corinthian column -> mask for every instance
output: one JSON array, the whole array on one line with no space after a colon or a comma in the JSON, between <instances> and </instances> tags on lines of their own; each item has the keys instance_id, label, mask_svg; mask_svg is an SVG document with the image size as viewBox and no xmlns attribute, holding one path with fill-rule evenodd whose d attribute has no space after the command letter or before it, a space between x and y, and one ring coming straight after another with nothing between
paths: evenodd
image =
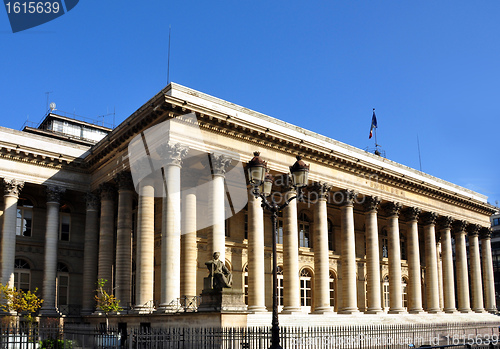
<instances>
[{"instance_id":1,"label":"corinthian column","mask_svg":"<svg viewBox=\"0 0 500 349\"><path fill-rule=\"evenodd\" d=\"M94 297L96 286L97 275L98 243L98 238L99 226L98 222L99 216L99 198L95 195L87 192L86 199L86 211L85 230L83 271L82 294L82 314L87 315L93 313L95 301Z\"/></svg>"},{"instance_id":2,"label":"corinthian column","mask_svg":"<svg viewBox=\"0 0 500 349\"><path fill-rule=\"evenodd\" d=\"M181 287L180 291L181 297L192 297L196 296L197 266L197 258L198 254L196 237L197 229L197 204L196 189L195 187L183 190L182 207L181 248Z\"/></svg>"},{"instance_id":3,"label":"corinthian column","mask_svg":"<svg viewBox=\"0 0 500 349\"><path fill-rule=\"evenodd\" d=\"M261 199L256 197L250 192L248 196L248 310L252 312L259 312L266 311L265 302L265 280L264 247L264 219L263 210L261 207Z\"/></svg>"},{"instance_id":4,"label":"corinthian column","mask_svg":"<svg viewBox=\"0 0 500 349\"><path fill-rule=\"evenodd\" d=\"M16 236L17 204L20 192L24 186L24 182L13 179L7 179L3 178L4 200L4 204L2 230L2 243L1 247L2 255L1 254L2 268L1 283L10 287L14 287L14 266L15 258Z\"/></svg>"},{"instance_id":5,"label":"corinthian column","mask_svg":"<svg viewBox=\"0 0 500 349\"><path fill-rule=\"evenodd\" d=\"M475 224L468 224L467 229L469 240L470 270L472 298L472 310L477 313L484 313L483 294L481 276L481 270L480 259L479 246L478 235L480 226Z\"/></svg>"},{"instance_id":6,"label":"corinthian column","mask_svg":"<svg viewBox=\"0 0 500 349\"><path fill-rule=\"evenodd\" d=\"M47 189L47 216L46 223L45 246L44 254L45 258L44 268L43 295L44 302L41 308L40 314L46 316L52 316L57 315L56 304L56 289L57 267L58 236L59 230L59 213L60 199L65 190L57 186L49 186Z\"/></svg>"},{"instance_id":7,"label":"corinthian column","mask_svg":"<svg viewBox=\"0 0 500 349\"><path fill-rule=\"evenodd\" d=\"M118 185L118 203L117 226L116 249L116 260L115 293L116 298L121 301L121 306L127 309L131 301L131 296L132 256L132 216L134 192L134 186L130 172L119 172L115 178L115 181Z\"/></svg>"},{"instance_id":8,"label":"corinthian column","mask_svg":"<svg viewBox=\"0 0 500 349\"><path fill-rule=\"evenodd\" d=\"M213 178L212 183L212 195L210 198L210 207L213 225L212 228L212 255L215 251L220 253L219 259L224 263L225 261L225 190L224 185L225 173L232 160L228 157L224 155L218 155L211 152L210 157L211 161Z\"/></svg>"},{"instance_id":9,"label":"corinthian column","mask_svg":"<svg viewBox=\"0 0 500 349\"><path fill-rule=\"evenodd\" d=\"M482 256L483 278L485 300L486 306L486 310L491 313L497 313L495 296L494 281L493 266L492 262L491 241L491 228L486 228L482 227L480 231L481 245Z\"/></svg>"},{"instance_id":10,"label":"corinthian column","mask_svg":"<svg viewBox=\"0 0 500 349\"><path fill-rule=\"evenodd\" d=\"M327 204L327 195L332 186L328 183L318 182L313 188L318 197L315 207L314 220L314 254L315 276L314 290L315 306L314 313L332 313L333 309L330 305L329 269L328 231Z\"/></svg>"},{"instance_id":11,"label":"corinthian column","mask_svg":"<svg viewBox=\"0 0 500 349\"><path fill-rule=\"evenodd\" d=\"M149 313L149 302L153 301L154 269L154 197L155 193L154 188L154 180L146 178L141 181L139 191L137 233L136 258L136 304L134 308L134 313Z\"/></svg>"},{"instance_id":12,"label":"corinthian column","mask_svg":"<svg viewBox=\"0 0 500 349\"><path fill-rule=\"evenodd\" d=\"M426 212L423 216L424 223L425 245L426 272L425 276L426 282L427 306L427 312L432 313L436 313L440 312L439 301L439 286L438 273L435 226L435 223L437 218L437 214L433 212Z\"/></svg>"},{"instance_id":13,"label":"corinthian column","mask_svg":"<svg viewBox=\"0 0 500 349\"><path fill-rule=\"evenodd\" d=\"M409 279L408 287L409 293L409 304L408 311L414 314L423 313L422 302L421 273L419 244L418 229L418 217L422 209L415 207L409 207L404 210L405 218L407 222L408 265Z\"/></svg>"},{"instance_id":14,"label":"corinthian column","mask_svg":"<svg viewBox=\"0 0 500 349\"><path fill-rule=\"evenodd\" d=\"M399 215L402 205L397 202L389 202L383 205L388 216L389 224L388 248L389 266L389 288L390 306L389 313L393 313L397 314L405 312L405 310L402 305L402 295L401 282L402 278L401 271L401 257L400 244L399 221Z\"/></svg>"},{"instance_id":15,"label":"corinthian column","mask_svg":"<svg viewBox=\"0 0 500 349\"><path fill-rule=\"evenodd\" d=\"M465 235L465 228L468 222L464 221L456 221L452 224L455 231L456 268L457 282L458 310L462 313L467 313L471 312L470 301L468 275L467 258Z\"/></svg>"},{"instance_id":16,"label":"corinthian column","mask_svg":"<svg viewBox=\"0 0 500 349\"><path fill-rule=\"evenodd\" d=\"M379 240L378 235L377 210L381 199L377 197L366 196L363 204L365 212L366 242L367 292L367 308L366 313L371 314L376 314L384 312L381 307L380 272Z\"/></svg>"},{"instance_id":17,"label":"corinthian column","mask_svg":"<svg viewBox=\"0 0 500 349\"><path fill-rule=\"evenodd\" d=\"M288 206L283 211L283 262L284 304L283 313L291 313L300 311L300 285L299 281L298 240L297 202L297 200L292 200ZM291 189L285 193L285 200L296 195L296 192L292 189Z\"/></svg>"},{"instance_id":18,"label":"corinthian column","mask_svg":"<svg viewBox=\"0 0 500 349\"><path fill-rule=\"evenodd\" d=\"M457 311L455 305L454 273L453 270L453 260L451 238L451 225L453 222L453 217L441 217L439 221L440 225L442 257L442 264L444 307L444 311L447 313L453 313Z\"/></svg>"},{"instance_id":19,"label":"corinthian column","mask_svg":"<svg viewBox=\"0 0 500 349\"><path fill-rule=\"evenodd\" d=\"M99 236L98 276L98 280L102 279L107 280L105 288L110 294L112 291L112 283L114 251L114 245L113 241L114 237L114 202L115 190L114 186L109 183L104 183L100 185L101 207L101 212Z\"/></svg>"},{"instance_id":20,"label":"corinthian column","mask_svg":"<svg viewBox=\"0 0 500 349\"><path fill-rule=\"evenodd\" d=\"M339 313L346 314L350 314L359 312L357 305L356 282L356 265L355 242L354 217L353 210L353 203L358 193L353 190L346 190L342 192L343 198L341 209L341 224L342 254L341 258L342 264L342 294L343 302L342 307Z\"/></svg>"},{"instance_id":21,"label":"corinthian column","mask_svg":"<svg viewBox=\"0 0 500 349\"><path fill-rule=\"evenodd\" d=\"M165 144L160 151L164 170L166 183L165 194L163 198L163 212L165 225L162 229L162 242L161 251L162 255L161 264L161 303L158 312L169 312L176 311L178 306L178 300L180 297L180 279L181 269L180 260L181 243L180 239L181 229L181 213L180 209L181 205L180 197L181 183L181 163L188 153L188 148L177 144L171 145Z\"/></svg>"}]
</instances>

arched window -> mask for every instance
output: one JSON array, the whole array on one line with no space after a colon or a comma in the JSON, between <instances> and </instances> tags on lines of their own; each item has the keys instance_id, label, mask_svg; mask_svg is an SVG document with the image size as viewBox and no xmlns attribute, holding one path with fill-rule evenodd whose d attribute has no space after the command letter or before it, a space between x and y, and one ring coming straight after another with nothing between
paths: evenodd
<instances>
[{"instance_id":1,"label":"arched window","mask_svg":"<svg viewBox=\"0 0 500 349\"><path fill-rule=\"evenodd\" d=\"M244 290L245 300L245 304L248 305L248 265L246 265L244 269Z\"/></svg>"},{"instance_id":2,"label":"arched window","mask_svg":"<svg viewBox=\"0 0 500 349\"><path fill-rule=\"evenodd\" d=\"M62 241L70 241L70 234L71 220L70 209L68 205L67 204L63 204L60 209L60 220L59 239Z\"/></svg>"},{"instance_id":3,"label":"arched window","mask_svg":"<svg viewBox=\"0 0 500 349\"><path fill-rule=\"evenodd\" d=\"M277 281L278 285L277 290L278 306L281 307L283 306L283 268L280 266L278 266L277 269Z\"/></svg>"},{"instance_id":4,"label":"arched window","mask_svg":"<svg viewBox=\"0 0 500 349\"><path fill-rule=\"evenodd\" d=\"M60 307L68 305L69 295L69 270L66 264L59 262L57 265L57 307L61 308Z\"/></svg>"},{"instance_id":5,"label":"arched window","mask_svg":"<svg viewBox=\"0 0 500 349\"><path fill-rule=\"evenodd\" d=\"M386 275L383 280L383 308L384 306L385 310L388 310L390 306L389 295L389 277L390 276Z\"/></svg>"},{"instance_id":6,"label":"arched window","mask_svg":"<svg viewBox=\"0 0 500 349\"><path fill-rule=\"evenodd\" d=\"M407 282L406 278L403 277L401 281L402 297L402 303L404 308L407 309L408 307L408 299L407 286Z\"/></svg>"},{"instance_id":7,"label":"arched window","mask_svg":"<svg viewBox=\"0 0 500 349\"><path fill-rule=\"evenodd\" d=\"M327 220L328 226L328 242L329 250L331 251L335 251L335 240L334 227L333 222L329 219Z\"/></svg>"},{"instance_id":8,"label":"arched window","mask_svg":"<svg viewBox=\"0 0 500 349\"><path fill-rule=\"evenodd\" d=\"M312 247L312 244L310 238L310 221L307 215L303 213L302 212L299 216L299 246L302 247Z\"/></svg>"},{"instance_id":9,"label":"arched window","mask_svg":"<svg viewBox=\"0 0 500 349\"><path fill-rule=\"evenodd\" d=\"M386 229L384 227L382 230L382 237L381 242L382 254L381 252L382 258L388 258L388 234Z\"/></svg>"},{"instance_id":10,"label":"arched window","mask_svg":"<svg viewBox=\"0 0 500 349\"><path fill-rule=\"evenodd\" d=\"M31 272L29 263L23 259L15 259L14 269L14 285L16 289L26 292L30 290Z\"/></svg>"},{"instance_id":11,"label":"arched window","mask_svg":"<svg viewBox=\"0 0 500 349\"><path fill-rule=\"evenodd\" d=\"M400 246L401 256L401 260L407 260L407 250L406 237L402 234L400 234Z\"/></svg>"},{"instance_id":12,"label":"arched window","mask_svg":"<svg viewBox=\"0 0 500 349\"><path fill-rule=\"evenodd\" d=\"M301 306L306 312L310 312L310 309L312 305L312 276L311 272L307 269L303 269L300 274L300 292Z\"/></svg>"},{"instance_id":13,"label":"arched window","mask_svg":"<svg viewBox=\"0 0 500 349\"><path fill-rule=\"evenodd\" d=\"M18 199L17 213L16 230L16 235L20 236L31 237L32 235L32 230L33 208L33 203L29 200L22 197Z\"/></svg>"},{"instance_id":14,"label":"arched window","mask_svg":"<svg viewBox=\"0 0 500 349\"><path fill-rule=\"evenodd\" d=\"M331 270L329 273L329 286L330 302L330 306L334 308L335 306L335 276L333 272Z\"/></svg>"}]
</instances>

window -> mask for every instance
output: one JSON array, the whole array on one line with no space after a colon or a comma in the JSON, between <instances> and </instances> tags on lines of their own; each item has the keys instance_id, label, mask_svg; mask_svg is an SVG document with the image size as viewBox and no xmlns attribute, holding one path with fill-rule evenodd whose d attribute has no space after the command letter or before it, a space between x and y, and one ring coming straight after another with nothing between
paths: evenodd
<instances>
[{"instance_id":1,"label":"window","mask_svg":"<svg viewBox=\"0 0 500 349\"><path fill-rule=\"evenodd\" d=\"M69 241L70 239L70 231L71 221L70 210L67 204L65 204L61 206L60 211L60 220L59 239L62 241Z\"/></svg>"},{"instance_id":2,"label":"window","mask_svg":"<svg viewBox=\"0 0 500 349\"><path fill-rule=\"evenodd\" d=\"M402 303L404 308L407 309L408 307L408 302L407 285L407 280L404 278L403 277L401 281L402 295Z\"/></svg>"},{"instance_id":3,"label":"window","mask_svg":"<svg viewBox=\"0 0 500 349\"><path fill-rule=\"evenodd\" d=\"M334 227L333 222L329 219L327 220L328 226L328 242L329 250L331 251L335 251L335 244Z\"/></svg>"},{"instance_id":4,"label":"window","mask_svg":"<svg viewBox=\"0 0 500 349\"><path fill-rule=\"evenodd\" d=\"M383 280L383 306L387 311L389 307L390 306L389 297L389 277L390 276L386 275Z\"/></svg>"},{"instance_id":5,"label":"window","mask_svg":"<svg viewBox=\"0 0 500 349\"><path fill-rule=\"evenodd\" d=\"M330 301L330 305L331 307L335 307L335 277L333 272L331 270L329 273L329 285Z\"/></svg>"},{"instance_id":6,"label":"window","mask_svg":"<svg viewBox=\"0 0 500 349\"><path fill-rule=\"evenodd\" d=\"M26 292L30 290L31 273L29 264L26 260L22 259L15 259L14 269L14 287L19 290Z\"/></svg>"},{"instance_id":7,"label":"window","mask_svg":"<svg viewBox=\"0 0 500 349\"><path fill-rule=\"evenodd\" d=\"M381 245L382 251L382 258L388 258L388 237L387 230L384 228L382 231L382 241Z\"/></svg>"},{"instance_id":8,"label":"window","mask_svg":"<svg viewBox=\"0 0 500 349\"><path fill-rule=\"evenodd\" d=\"M245 304L248 305L248 264L244 269L244 288Z\"/></svg>"},{"instance_id":9,"label":"window","mask_svg":"<svg viewBox=\"0 0 500 349\"><path fill-rule=\"evenodd\" d=\"M310 221L308 217L303 213L302 212L299 216L299 246L302 247L312 247L312 245L310 239Z\"/></svg>"},{"instance_id":10,"label":"window","mask_svg":"<svg viewBox=\"0 0 500 349\"><path fill-rule=\"evenodd\" d=\"M301 305L302 307L306 307L305 311L310 311L310 308L312 304L312 277L311 272L307 269L303 269L300 274L300 293Z\"/></svg>"},{"instance_id":11,"label":"window","mask_svg":"<svg viewBox=\"0 0 500 349\"><path fill-rule=\"evenodd\" d=\"M500 218L494 218L493 221L493 226L497 226L500 225Z\"/></svg>"},{"instance_id":12,"label":"window","mask_svg":"<svg viewBox=\"0 0 500 349\"><path fill-rule=\"evenodd\" d=\"M278 234L277 240L277 244L283 244L283 223L282 212L278 212L277 226Z\"/></svg>"},{"instance_id":13,"label":"window","mask_svg":"<svg viewBox=\"0 0 500 349\"><path fill-rule=\"evenodd\" d=\"M278 282L277 290L278 302L278 306L283 306L283 268L280 266L278 266L277 269L277 284Z\"/></svg>"},{"instance_id":14,"label":"window","mask_svg":"<svg viewBox=\"0 0 500 349\"><path fill-rule=\"evenodd\" d=\"M59 307L63 306L68 305L69 293L69 271L67 266L63 263L58 263L57 268L57 306Z\"/></svg>"},{"instance_id":15,"label":"window","mask_svg":"<svg viewBox=\"0 0 500 349\"><path fill-rule=\"evenodd\" d=\"M407 250L406 246L407 246L406 242L406 238L404 235L400 234L400 246L401 256L401 260L407 260Z\"/></svg>"},{"instance_id":16,"label":"window","mask_svg":"<svg viewBox=\"0 0 500 349\"><path fill-rule=\"evenodd\" d=\"M19 198L18 201L17 213L16 228L16 235L19 236L32 237L32 227L33 209L33 205L31 201L27 199L23 198Z\"/></svg>"}]
</instances>

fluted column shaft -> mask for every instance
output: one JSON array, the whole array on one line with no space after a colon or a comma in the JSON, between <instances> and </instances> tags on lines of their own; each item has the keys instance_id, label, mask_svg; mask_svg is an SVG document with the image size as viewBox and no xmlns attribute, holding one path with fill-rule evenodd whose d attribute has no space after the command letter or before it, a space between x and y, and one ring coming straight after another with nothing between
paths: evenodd
<instances>
[{"instance_id":1,"label":"fluted column shaft","mask_svg":"<svg viewBox=\"0 0 500 349\"><path fill-rule=\"evenodd\" d=\"M458 310L463 313L471 312L470 303L469 289L468 274L467 257L465 235L465 231L466 221L457 221L454 223L455 233L455 241L456 263L457 285L458 306Z\"/></svg>"},{"instance_id":2,"label":"fluted column shaft","mask_svg":"<svg viewBox=\"0 0 500 349\"><path fill-rule=\"evenodd\" d=\"M378 233L377 210L380 200L378 197L365 197L365 204L364 202L365 214L366 240L367 278L367 309L366 313L373 314L382 313L383 311L381 305L381 291L380 284L381 280L380 273L380 266L379 243Z\"/></svg>"},{"instance_id":3,"label":"fluted column shaft","mask_svg":"<svg viewBox=\"0 0 500 349\"><path fill-rule=\"evenodd\" d=\"M99 201L98 196L88 193L86 198L87 202L85 225L84 256L83 267L82 297L82 314L87 315L93 312L95 303L94 296L96 287L97 273L98 247L99 217Z\"/></svg>"},{"instance_id":4,"label":"fluted column shaft","mask_svg":"<svg viewBox=\"0 0 500 349\"><path fill-rule=\"evenodd\" d=\"M452 217L444 217L441 221L442 226L441 233L442 265L443 285L444 307L444 311L447 313L453 313L457 311L455 305L454 271L453 270L453 259L451 237L451 229Z\"/></svg>"},{"instance_id":5,"label":"fluted column shaft","mask_svg":"<svg viewBox=\"0 0 500 349\"><path fill-rule=\"evenodd\" d=\"M110 183L105 183L100 186L101 194L101 211L99 235L98 278L99 280L103 279L107 281L105 285L106 292L112 292L113 285L112 285L114 250L114 201L115 189Z\"/></svg>"},{"instance_id":6,"label":"fluted column shaft","mask_svg":"<svg viewBox=\"0 0 500 349\"><path fill-rule=\"evenodd\" d=\"M264 216L260 198L256 198L250 193L248 197L248 310L252 312L257 312L266 311L265 302L265 279L264 234Z\"/></svg>"},{"instance_id":7,"label":"fluted column shaft","mask_svg":"<svg viewBox=\"0 0 500 349\"><path fill-rule=\"evenodd\" d=\"M288 206L283 211L283 263L284 303L283 312L293 312L300 311L300 293L299 270L298 252L299 248L298 243L298 232L297 209L297 204L296 200L292 200ZM285 200L296 195L295 191L291 190L285 194Z\"/></svg>"},{"instance_id":8,"label":"fluted column shaft","mask_svg":"<svg viewBox=\"0 0 500 349\"><path fill-rule=\"evenodd\" d=\"M496 304L494 284L494 277L492 260L491 243L491 228L482 228L480 237L481 239L481 249L483 273L483 278L485 301L486 311L493 313L497 313Z\"/></svg>"},{"instance_id":9,"label":"fluted column shaft","mask_svg":"<svg viewBox=\"0 0 500 349\"><path fill-rule=\"evenodd\" d=\"M342 271L342 294L343 302L341 310L339 313L348 314L359 312L357 305L356 281L356 265L355 242L354 217L353 210L353 203L357 193L350 190L343 191L343 203L341 207L341 231L342 247L341 251Z\"/></svg>"},{"instance_id":10,"label":"fluted column shaft","mask_svg":"<svg viewBox=\"0 0 500 349\"><path fill-rule=\"evenodd\" d=\"M479 313L484 312L483 293L481 275L481 268L479 248L478 234L479 226L474 224L470 224L467 228L469 239L470 272L471 282L472 308L473 311Z\"/></svg>"},{"instance_id":11,"label":"fluted column shaft","mask_svg":"<svg viewBox=\"0 0 500 349\"><path fill-rule=\"evenodd\" d=\"M10 287L14 287L14 267L15 257L16 235L17 205L19 194L24 185L24 182L13 179L3 179L4 199L4 204L1 243L2 241L1 249L2 253L1 257L2 265L1 283Z\"/></svg>"},{"instance_id":12,"label":"fluted column shaft","mask_svg":"<svg viewBox=\"0 0 500 349\"><path fill-rule=\"evenodd\" d=\"M45 238L44 263L43 297L44 301L40 311L41 315L56 315L56 288L57 268L58 246L59 220L59 216L60 196L65 190L56 186L47 187L47 207L46 230Z\"/></svg>"},{"instance_id":13,"label":"fluted column shaft","mask_svg":"<svg viewBox=\"0 0 500 349\"><path fill-rule=\"evenodd\" d=\"M420 208L412 207L406 209L405 213L407 221L407 233L408 255L408 264L409 282L408 286L409 300L409 307L408 311L411 313L423 313L422 302L421 271L419 242L418 229L418 217L421 211Z\"/></svg>"},{"instance_id":14,"label":"fluted column shaft","mask_svg":"<svg viewBox=\"0 0 500 349\"><path fill-rule=\"evenodd\" d=\"M401 253L400 244L399 221L399 213L402 206L400 203L390 202L383 205L388 215L388 228L389 226L388 237L389 277L389 292L390 306L389 313L402 313L406 311L402 306L402 295L401 282L402 278L401 271Z\"/></svg>"},{"instance_id":15,"label":"fluted column shaft","mask_svg":"<svg viewBox=\"0 0 500 349\"><path fill-rule=\"evenodd\" d=\"M314 188L318 196L318 199L315 205L314 220L314 256L315 274L314 291L315 301L314 313L330 313L334 311L330 304L329 269L328 229L327 206L327 196L331 186L325 183L319 182Z\"/></svg>"},{"instance_id":16,"label":"fluted column shaft","mask_svg":"<svg viewBox=\"0 0 500 349\"><path fill-rule=\"evenodd\" d=\"M212 187L212 194L210 198L210 206L211 216L213 224L212 229L212 247L211 256L215 251L220 253L219 259L224 263L225 261L225 186L224 188L225 173L231 162L231 159L223 155L218 155L211 152L212 176L213 174Z\"/></svg>"},{"instance_id":17,"label":"fluted column shaft","mask_svg":"<svg viewBox=\"0 0 500 349\"><path fill-rule=\"evenodd\" d=\"M424 225L425 247L426 271L425 275L426 283L427 307L427 312L432 313L436 313L440 312L439 303L439 287L437 257L435 230L435 222L438 215L432 212L427 212L424 216Z\"/></svg>"},{"instance_id":18,"label":"fluted column shaft","mask_svg":"<svg viewBox=\"0 0 500 349\"><path fill-rule=\"evenodd\" d=\"M153 300L154 268L154 233L154 186L152 182L146 179L141 182L139 191L138 214L138 221L136 265L136 302L135 311L139 313L148 311L147 307L149 302Z\"/></svg>"},{"instance_id":19,"label":"fluted column shaft","mask_svg":"<svg viewBox=\"0 0 500 349\"><path fill-rule=\"evenodd\" d=\"M116 180L119 188L118 193L117 233L116 244L116 258L115 295L117 299L121 301L121 307L127 308L131 301L131 296L132 258L132 217L134 190L132 179L129 172L122 172L117 175Z\"/></svg>"},{"instance_id":20,"label":"fluted column shaft","mask_svg":"<svg viewBox=\"0 0 500 349\"><path fill-rule=\"evenodd\" d=\"M181 296L192 297L197 295L196 287L197 275L197 244L196 240L197 224L197 212L196 208L197 204L196 189L192 188L183 192L182 206L181 247Z\"/></svg>"}]
</instances>

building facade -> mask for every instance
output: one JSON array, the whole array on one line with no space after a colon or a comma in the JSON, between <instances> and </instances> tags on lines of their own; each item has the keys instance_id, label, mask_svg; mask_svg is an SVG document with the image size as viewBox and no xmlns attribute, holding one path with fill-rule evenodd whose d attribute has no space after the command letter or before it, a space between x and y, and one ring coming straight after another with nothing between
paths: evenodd
<instances>
[{"instance_id":1,"label":"building facade","mask_svg":"<svg viewBox=\"0 0 500 349\"><path fill-rule=\"evenodd\" d=\"M257 150L268 163L268 169L275 178L272 197L279 203L296 194L289 182L288 170L298 154L311 166L304 202L293 201L280 215L278 223L278 285L280 312L285 313L394 314L496 312L491 245L490 217L494 210L485 196L323 136L176 84L171 83L113 130L99 129L102 139L88 139L84 142L56 137L48 132L23 132L0 127L0 176L3 180L4 195L0 204L2 282L24 289L39 289L44 302L40 314L50 316L58 314L82 315L95 313L94 291L97 279L108 279L107 287L120 299L125 314L176 313L185 301L200 295L207 272L205 264L216 250L233 274L233 288L241 288L250 313L266 312L272 308L272 229L269 217L248 189L243 168ZM179 119L175 127L167 122Z\"/></svg>"}]
</instances>

